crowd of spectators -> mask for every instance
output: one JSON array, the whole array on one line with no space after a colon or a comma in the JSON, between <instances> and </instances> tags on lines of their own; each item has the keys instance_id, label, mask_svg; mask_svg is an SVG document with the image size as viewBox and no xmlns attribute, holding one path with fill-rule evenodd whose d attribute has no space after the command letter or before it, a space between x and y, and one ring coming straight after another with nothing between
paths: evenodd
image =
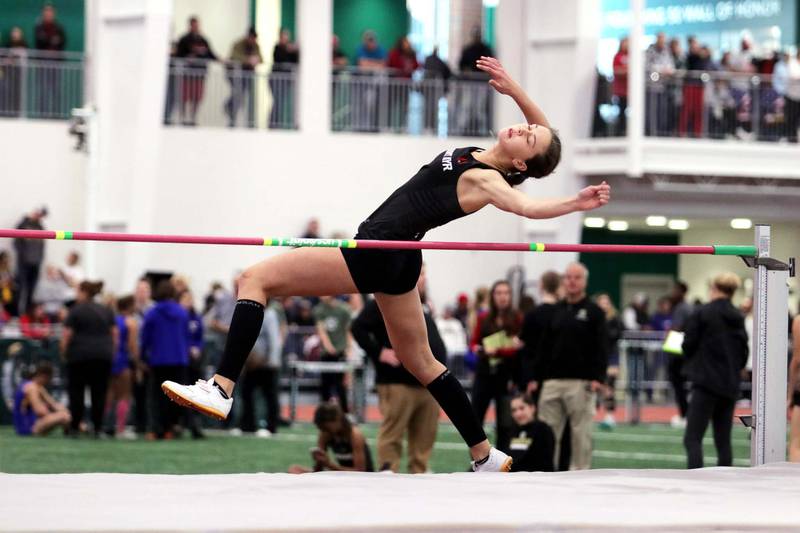
<instances>
[{"instance_id":1,"label":"crowd of spectators","mask_svg":"<svg viewBox=\"0 0 800 533\"><path fill-rule=\"evenodd\" d=\"M62 77L60 69L55 67L52 61L60 61L64 59L67 40L67 34L58 20L55 7L48 3L43 6L40 17L35 23L32 43L27 39L23 28L16 26L12 27L6 36L0 35L0 115L11 116L20 116L24 99L23 90L26 84L23 64L30 58L42 61L39 74L33 77L31 81L35 84L35 91L31 93L35 100L34 104L38 117L46 118L58 117L62 111L58 98L53 98L62 88Z\"/></svg>"},{"instance_id":2,"label":"crowd of spectators","mask_svg":"<svg viewBox=\"0 0 800 533\"><path fill-rule=\"evenodd\" d=\"M741 282L732 274L714 278L708 304L686 302L687 286L680 282L651 310L647 296L639 293L618 313L608 294L587 295L589 272L583 264L573 262L562 273L551 271L540 276L537 295L515 295L512 285L503 279L477 290L472 298L463 292L436 314L428 301L425 268L418 283L431 348L435 357L472 382L472 401L476 415L483 422L493 402L496 446L517 458L517 468L541 470L589 469L596 408L605 408L604 427L614 427L619 357L617 339L647 331L685 333L682 355L660 354L648 365L648 382L671 382L678 411L671 424L684 428L689 467L702 466L701 440L708 424L713 422L719 465L731 464L730 437L733 407L742 396L742 383L748 381L748 339L752 306L747 298L738 310L730 303ZM7 250L0 252L0 322L56 358L41 357L26 379L18 380L11 397L7 396L19 433L41 434L61 425L67 435L114 435L120 438L172 439L184 431L200 439L208 422L168 401L159 388L164 379L186 382L209 377L218 362L236 301L236 276L229 288L214 282L198 310L185 276L141 278L131 294L116 298L102 292L102 283L85 280L78 252L70 252L64 265L46 265L40 280L28 275L29 263L15 273ZM377 304L367 295L319 298L274 298L269 302L261 332L237 387L237 411L224 427L233 433L269 437L287 422L281 418L281 379L290 353L301 359L336 364L365 360L373 366L381 423L378 434L375 464L359 429L351 422L350 377L340 366L319 375L319 449L312 454L313 469L399 470L405 447L409 473L428 472L441 410L428 392L405 370L394 353ZM55 370L68 400L68 409L46 392ZM304 234L312 238L320 235L319 220L310 219ZM32 241L17 241L14 250L25 250ZM91 408L87 417L84 405L88 388ZM30 213L19 225L31 223ZM328 460L328 448L338 460Z\"/></svg>"},{"instance_id":3,"label":"crowd of spectators","mask_svg":"<svg viewBox=\"0 0 800 533\"><path fill-rule=\"evenodd\" d=\"M686 50L678 38L669 39L661 31L643 55L646 78L645 134L651 136L680 136L751 139L796 142L800 115L800 62L797 55L779 51L757 54L749 37L742 37L738 50L714 51L690 35L685 41ZM624 136L627 125L626 115L628 96L628 38L623 36L613 60L613 77L608 88L608 80L601 76L598 85L598 105L614 103L619 111L616 119L607 124L598 113L593 128L595 136Z\"/></svg>"}]
</instances>

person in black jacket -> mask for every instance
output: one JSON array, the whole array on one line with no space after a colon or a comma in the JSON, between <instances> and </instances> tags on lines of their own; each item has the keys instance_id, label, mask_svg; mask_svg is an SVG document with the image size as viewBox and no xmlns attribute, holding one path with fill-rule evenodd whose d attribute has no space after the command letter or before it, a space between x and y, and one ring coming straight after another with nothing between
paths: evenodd
<instances>
[{"instance_id":1,"label":"person in black jacket","mask_svg":"<svg viewBox=\"0 0 800 533\"><path fill-rule=\"evenodd\" d=\"M436 437L440 409L434 398L401 364L392 348L381 313L375 300L370 299L351 325L352 335L373 362L376 372L376 386L379 397L379 408L383 418L377 436L378 461L382 468L398 472L402 454L404 434L408 433L408 473L425 473L428 469L428 463ZM423 299L424 314L430 347L435 358L445 364L447 352L431 314ZM423 296L425 283L425 269L424 265L417 285Z\"/></svg>"},{"instance_id":2,"label":"person in black jacket","mask_svg":"<svg viewBox=\"0 0 800 533\"><path fill-rule=\"evenodd\" d=\"M189 20L189 31L181 37L177 44L176 57L183 59L185 68L182 79L181 90L181 118L184 125L196 126L196 117L198 108L203 98L205 81L207 70L207 63L211 60L218 60L207 40L200 32L200 25L197 17L193 16ZM187 113L187 103L189 108Z\"/></svg>"},{"instance_id":3,"label":"person in black jacket","mask_svg":"<svg viewBox=\"0 0 800 533\"><path fill-rule=\"evenodd\" d=\"M510 441L510 454L514 461L512 465L512 472L554 471L554 461L555 438L551 429L547 424L536 419L536 403L530 396L519 393L511 399L511 413L515 424Z\"/></svg>"},{"instance_id":4,"label":"person in black jacket","mask_svg":"<svg viewBox=\"0 0 800 533\"><path fill-rule=\"evenodd\" d=\"M717 452L719 466L732 466L731 433L735 403L740 393L740 374L748 358L748 339L742 314L732 305L731 298L740 285L739 277L732 273L723 273L714 278L710 294L711 302L696 310L686 324L683 351L687 361L689 379L692 383L684 442L688 460L688 468L701 468L703 464L702 440L709 422L713 423L714 442Z\"/></svg>"},{"instance_id":5,"label":"person in black jacket","mask_svg":"<svg viewBox=\"0 0 800 533\"><path fill-rule=\"evenodd\" d=\"M541 387L539 401L539 418L550 426L556 436L556 458L560 451L560 439L568 418L571 430L571 470L589 469L591 464L593 419L596 393L603 390L606 374L608 345L605 313L585 295L589 272L581 263L572 263L567 267L563 279L565 299L558 304L542 342Z\"/></svg>"}]
</instances>

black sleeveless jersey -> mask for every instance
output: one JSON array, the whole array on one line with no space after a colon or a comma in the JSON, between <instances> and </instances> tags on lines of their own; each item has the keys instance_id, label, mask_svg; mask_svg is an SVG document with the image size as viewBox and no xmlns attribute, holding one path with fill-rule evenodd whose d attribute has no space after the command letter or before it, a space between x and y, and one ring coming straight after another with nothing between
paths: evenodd
<instances>
[{"instance_id":1,"label":"black sleeveless jersey","mask_svg":"<svg viewBox=\"0 0 800 533\"><path fill-rule=\"evenodd\" d=\"M457 184L460 177L465 171L474 168L493 168L478 161L473 157L472 152L481 149L474 147L465 147L448 150L440 154L431 162L420 169L412 178L399 188L365 220L359 225L358 238L392 240L421 240L427 231L467 215L459 203L457 195Z\"/></svg>"},{"instance_id":2,"label":"black sleeveless jersey","mask_svg":"<svg viewBox=\"0 0 800 533\"><path fill-rule=\"evenodd\" d=\"M345 467L354 468L353 449L351 441L335 438L328 442L328 447L332 452L334 457L339 465ZM374 466L369 447L365 441L364 448L366 463L366 472L374 472Z\"/></svg>"}]
</instances>

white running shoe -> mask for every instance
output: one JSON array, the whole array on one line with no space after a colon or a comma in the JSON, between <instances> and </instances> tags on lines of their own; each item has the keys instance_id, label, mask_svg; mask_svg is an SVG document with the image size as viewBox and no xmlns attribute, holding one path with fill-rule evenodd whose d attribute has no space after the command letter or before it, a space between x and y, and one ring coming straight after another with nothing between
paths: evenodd
<instances>
[{"instance_id":1,"label":"white running shoe","mask_svg":"<svg viewBox=\"0 0 800 533\"><path fill-rule=\"evenodd\" d=\"M255 436L259 438L271 438L272 436L272 432L265 428L260 428L255 432Z\"/></svg>"},{"instance_id":2,"label":"white running shoe","mask_svg":"<svg viewBox=\"0 0 800 533\"><path fill-rule=\"evenodd\" d=\"M233 398L224 398L220 390L213 384L213 380L198 380L194 385L184 385L169 381L164 381L161 387L163 392L173 401L183 406L190 408L208 416L221 420L225 420L230 412Z\"/></svg>"},{"instance_id":3,"label":"white running shoe","mask_svg":"<svg viewBox=\"0 0 800 533\"><path fill-rule=\"evenodd\" d=\"M510 472L513 459L509 456L493 447L492 447L486 460L481 465L474 461L472 463L472 470L475 472Z\"/></svg>"},{"instance_id":4,"label":"white running shoe","mask_svg":"<svg viewBox=\"0 0 800 533\"><path fill-rule=\"evenodd\" d=\"M671 416L670 424L672 428L679 429L686 429L686 419L682 417L678 414Z\"/></svg>"}]
</instances>

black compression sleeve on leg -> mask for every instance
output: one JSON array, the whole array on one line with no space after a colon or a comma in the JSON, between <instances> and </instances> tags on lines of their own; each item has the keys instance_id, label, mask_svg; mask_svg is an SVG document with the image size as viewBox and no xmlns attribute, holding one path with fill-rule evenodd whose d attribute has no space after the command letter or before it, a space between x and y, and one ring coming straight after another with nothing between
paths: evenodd
<instances>
[{"instance_id":1,"label":"black compression sleeve on leg","mask_svg":"<svg viewBox=\"0 0 800 533\"><path fill-rule=\"evenodd\" d=\"M261 329L264 315L264 306L260 303L252 300L242 299L237 302L234 311L221 361L217 373L233 381L238 379L246 361L257 339Z\"/></svg>"},{"instance_id":2,"label":"black compression sleeve on leg","mask_svg":"<svg viewBox=\"0 0 800 533\"><path fill-rule=\"evenodd\" d=\"M447 370L429 384L427 388L453 423L467 445L471 447L487 439L486 435L476 417L466 394L460 382Z\"/></svg>"}]
</instances>

